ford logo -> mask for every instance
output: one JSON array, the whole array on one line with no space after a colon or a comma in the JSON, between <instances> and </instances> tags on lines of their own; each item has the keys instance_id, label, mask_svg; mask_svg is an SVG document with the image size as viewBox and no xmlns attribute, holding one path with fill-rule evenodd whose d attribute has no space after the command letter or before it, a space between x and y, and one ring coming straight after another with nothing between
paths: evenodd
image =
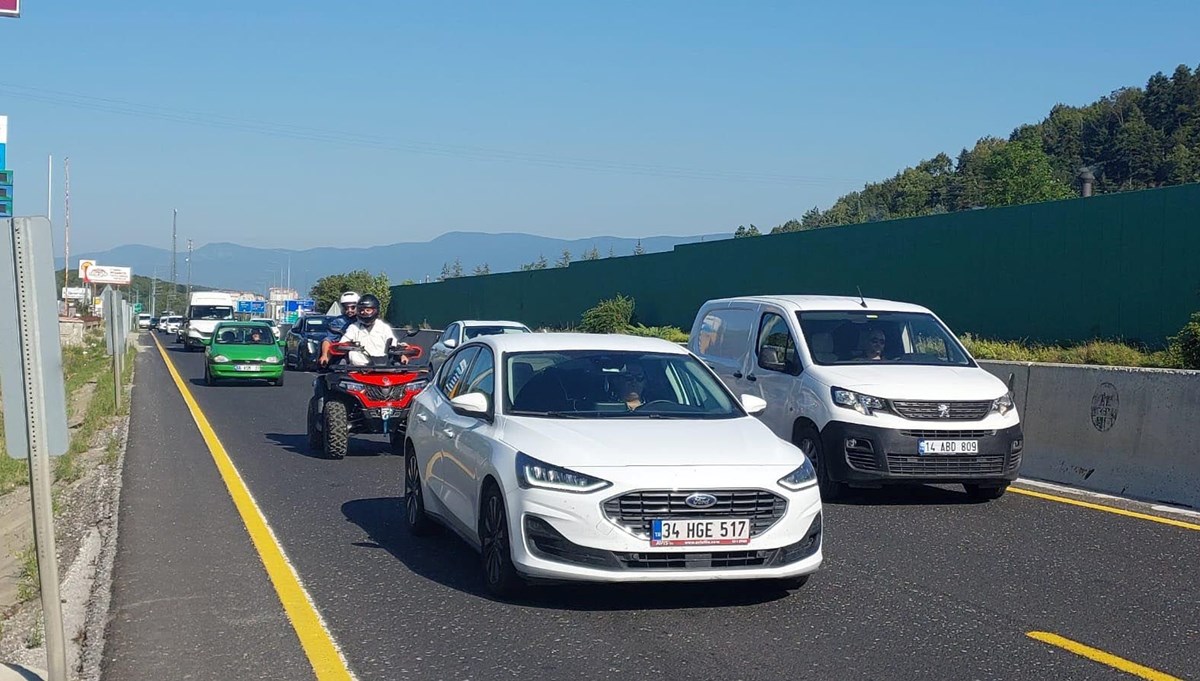
<instances>
[{"instance_id":1,"label":"ford logo","mask_svg":"<svg viewBox=\"0 0 1200 681\"><path fill-rule=\"evenodd\" d=\"M694 493L685 498L684 502L687 506L698 509L705 509L716 505L718 500L714 495L706 493Z\"/></svg>"}]
</instances>

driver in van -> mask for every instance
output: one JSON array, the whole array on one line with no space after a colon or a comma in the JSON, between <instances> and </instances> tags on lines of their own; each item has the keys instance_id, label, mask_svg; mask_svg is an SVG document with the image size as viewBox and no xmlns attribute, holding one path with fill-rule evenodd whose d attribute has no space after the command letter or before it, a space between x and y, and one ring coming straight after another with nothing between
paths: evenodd
<instances>
[{"instance_id":1,"label":"driver in van","mask_svg":"<svg viewBox=\"0 0 1200 681\"><path fill-rule=\"evenodd\" d=\"M872 361L880 361L884 359L883 352L886 346L886 336L883 330L878 328L872 328L868 333L867 345L865 350L864 359Z\"/></svg>"}]
</instances>

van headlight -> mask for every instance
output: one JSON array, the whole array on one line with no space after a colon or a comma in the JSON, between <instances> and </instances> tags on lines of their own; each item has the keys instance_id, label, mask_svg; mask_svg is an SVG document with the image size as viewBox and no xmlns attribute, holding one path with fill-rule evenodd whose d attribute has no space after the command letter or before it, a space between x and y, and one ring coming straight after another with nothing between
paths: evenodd
<instances>
[{"instance_id":1,"label":"van headlight","mask_svg":"<svg viewBox=\"0 0 1200 681\"><path fill-rule=\"evenodd\" d=\"M539 488L576 493L589 493L608 487L611 483L588 475L542 462L522 453L517 453L517 472L519 485L524 488Z\"/></svg>"},{"instance_id":2,"label":"van headlight","mask_svg":"<svg viewBox=\"0 0 1200 681\"><path fill-rule=\"evenodd\" d=\"M817 484L815 470L810 460L806 456L803 464L797 469L778 481L781 486L793 491L797 491Z\"/></svg>"},{"instance_id":3,"label":"van headlight","mask_svg":"<svg viewBox=\"0 0 1200 681\"><path fill-rule=\"evenodd\" d=\"M864 415L872 415L876 411L886 410L886 405L883 399L835 387L831 391L833 403L844 408L852 409Z\"/></svg>"},{"instance_id":4,"label":"van headlight","mask_svg":"<svg viewBox=\"0 0 1200 681\"><path fill-rule=\"evenodd\" d=\"M1000 414L1005 415L1016 407L1013 398L1013 394L1010 392L1007 393L993 401L992 410Z\"/></svg>"}]
</instances>

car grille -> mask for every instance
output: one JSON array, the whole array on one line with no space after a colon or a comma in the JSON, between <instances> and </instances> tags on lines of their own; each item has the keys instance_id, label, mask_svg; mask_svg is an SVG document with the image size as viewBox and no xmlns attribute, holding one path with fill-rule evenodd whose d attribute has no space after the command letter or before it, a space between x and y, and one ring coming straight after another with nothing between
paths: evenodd
<instances>
[{"instance_id":1,"label":"car grille","mask_svg":"<svg viewBox=\"0 0 1200 681\"><path fill-rule=\"evenodd\" d=\"M698 552L676 553L615 553L623 567L630 569L713 569L763 566L778 550L766 550L764 551L737 551L702 553Z\"/></svg>"},{"instance_id":2,"label":"car grille","mask_svg":"<svg viewBox=\"0 0 1200 681\"><path fill-rule=\"evenodd\" d=\"M905 475L927 477L948 477L963 476L1002 475L1005 471L1006 455L934 455L918 456L888 453L887 458L888 468L891 474L901 476Z\"/></svg>"},{"instance_id":3,"label":"car grille","mask_svg":"<svg viewBox=\"0 0 1200 681\"><path fill-rule=\"evenodd\" d=\"M995 435L996 430L902 430L901 434L905 436L929 439L976 439L988 437Z\"/></svg>"},{"instance_id":4,"label":"car grille","mask_svg":"<svg viewBox=\"0 0 1200 681\"><path fill-rule=\"evenodd\" d=\"M897 414L905 418L917 420L938 420L942 419L957 420L978 420L983 418L991 411L992 401L953 402L949 401L897 401L893 400L892 405ZM941 412L941 405L946 405L948 409L944 417Z\"/></svg>"},{"instance_id":5,"label":"car grille","mask_svg":"<svg viewBox=\"0 0 1200 681\"><path fill-rule=\"evenodd\" d=\"M650 538L652 521L658 519L746 518L751 520L751 536L757 536L767 530L783 517L787 506L787 500L770 492L759 490L693 490L689 491L646 491L632 492L606 501L603 505L604 514L612 521L643 538ZM702 491L717 497L717 503L710 508L698 509L687 506L684 500L696 491Z\"/></svg>"}]
</instances>

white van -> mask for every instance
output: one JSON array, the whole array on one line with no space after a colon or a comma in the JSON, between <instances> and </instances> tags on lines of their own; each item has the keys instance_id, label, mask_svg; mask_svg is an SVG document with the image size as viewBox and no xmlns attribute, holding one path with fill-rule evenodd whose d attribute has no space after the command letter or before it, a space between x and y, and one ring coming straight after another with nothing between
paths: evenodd
<instances>
[{"instance_id":1,"label":"white van","mask_svg":"<svg viewBox=\"0 0 1200 681\"><path fill-rule=\"evenodd\" d=\"M752 393L765 398L769 407L760 417L778 436L793 443L815 461L824 499L835 499L849 486L870 487L898 483L961 483L973 499L998 499L1018 474L1024 438L1010 387L980 368L946 325L926 307L882 300L824 296L778 295L711 300L701 307L690 332L689 349L713 368L735 394Z\"/></svg>"},{"instance_id":2,"label":"white van","mask_svg":"<svg viewBox=\"0 0 1200 681\"><path fill-rule=\"evenodd\" d=\"M217 324L221 321L234 319L235 303L232 294L216 292L193 292L191 296L185 317L186 323L180 332L181 340L187 350L203 349L205 340L210 338Z\"/></svg>"}]
</instances>

